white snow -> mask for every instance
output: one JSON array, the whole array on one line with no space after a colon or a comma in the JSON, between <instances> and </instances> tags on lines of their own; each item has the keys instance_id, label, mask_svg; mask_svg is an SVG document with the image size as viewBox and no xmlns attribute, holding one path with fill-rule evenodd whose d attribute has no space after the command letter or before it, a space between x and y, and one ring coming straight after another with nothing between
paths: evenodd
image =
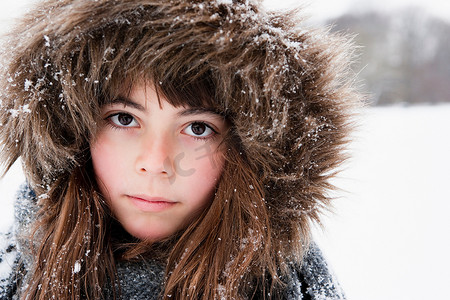
<instances>
[{"instance_id":1,"label":"white snow","mask_svg":"<svg viewBox=\"0 0 450 300\"><path fill-rule=\"evenodd\" d=\"M76 261L73 268L73 272L71 273L75 274L79 272L80 272L81 268L81 263L78 261Z\"/></svg>"},{"instance_id":2,"label":"white snow","mask_svg":"<svg viewBox=\"0 0 450 300\"><path fill-rule=\"evenodd\" d=\"M24 181L24 177L21 168L21 162L16 162L11 169L4 178L0 179L0 198L2 210L1 208L0 213L0 232L5 232L12 223L14 218L13 211L13 200L19 187Z\"/></svg>"},{"instance_id":3,"label":"white snow","mask_svg":"<svg viewBox=\"0 0 450 300\"><path fill-rule=\"evenodd\" d=\"M351 150L353 157L335 183L347 192L338 194L342 197L336 201L336 214L325 218L325 233L318 230L316 234L319 244L323 249L346 293L349 300L399 300L450 299L450 291L447 286L450 281L450 217L450 197L448 192L450 163L450 104L437 106L372 108L364 110Z\"/></svg>"},{"instance_id":4,"label":"white snow","mask_svg":"<svg viewBox=\"0 0 450 300\"><path fill-rule=\"evenodd\" d=\"M9 277L12 271L12 267L11 267L16 259L17 251L9 249L10 251L6 251L8 247L9 247L9 239L7 239L7 237L0 233L0 253L2 253L2 261L0 261L0 281L3 280L7 280Z\"/></svg>"},{"instance_id":5,"label":"white snow","mask_svg":"<svg viewBox=\"0 0 450 300\"><path fill-rule=\"evenodd\" d=\"M338 1L328 0L263 0L264 5L268 8L274 10L281 10L296 7L301 7L311 18L312 22L320 22L328 19L337 17L349 11L356 12L363 12L373 10L385 13L400 10L406 6L416 7L425 13L431 14L443 20L450 21L450 1L434 0L347 0L342 0Z\"/></svg>"},{"instance_id":6,"label":"white snow","mask_svg":"<svg viewBox=\"0 0 450 300\"><path fill-rule=\"evenodd\" d=\"M50 47L50 40L48 36L46 35L43 36L46 42L45 45L46 47Z\"/></svg>"}]
</instances>

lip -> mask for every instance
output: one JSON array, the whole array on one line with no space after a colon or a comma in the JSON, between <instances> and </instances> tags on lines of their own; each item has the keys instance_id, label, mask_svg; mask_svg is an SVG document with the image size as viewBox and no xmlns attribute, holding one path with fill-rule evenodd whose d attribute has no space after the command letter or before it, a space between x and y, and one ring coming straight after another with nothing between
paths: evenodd
<instances>
[{"instance_id":1,"label":"lip","mask_svg":"<svg viewBox=\"0 0 450 300\"><path fill-rule=\"evenodd\" d=\"M165 210L169 209L174 206L176 202L160 197L150 197L146 195L127 195L127 196L133 204L135 206L140 210L146 212L161 212Z\"/></svg>"}]
</instances>

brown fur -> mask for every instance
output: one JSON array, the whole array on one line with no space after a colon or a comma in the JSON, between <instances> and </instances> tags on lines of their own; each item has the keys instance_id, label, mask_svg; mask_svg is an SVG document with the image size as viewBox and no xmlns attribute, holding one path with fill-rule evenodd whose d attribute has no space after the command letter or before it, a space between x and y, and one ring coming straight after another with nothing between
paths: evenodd
<instances>
[{"instance_id":1,"label":"brown fur","mask_svg":"<svg viewBox=\"0 0 450 300\"><path fill-rule=\"evenodd\" d=\"M329 181L344 158L343 152L350 127L350 112L359 97L352 87L352 78L348 73L349 43L341 37L302 27L294 14L286 15L265 12L255 2L237 1L230 5L214 1L123 0L119 1L48 0L28 15L8 38L12 47L3 50L4 63L1 87L1 161L6 171L20 156L27 177L38 194L48 193L49 197L43 200L38 233L42 240L28 290L33 299L45 299L55 296L59 299L73 299L77 296L98 299L107 274L114 281L114 251L108 229L112 221L97 189L90 168L89 142L95 135L100 106L140 79L150 79L174 105L188 104L194 106L207 103L226 116L232 126L227 140L227 163L212 206L174 242L173 250L168 256L167 278L164 295L173 294L177 299L192 298L213 299L220 284L225 287L227 300L251 294L256 285L265 286L265 276L284 275L285 262L300 260L309 239L311 221L319 221L320 212L329 207ZM57 264L61 258L73 265L86 250L98 251L100 256L87 258L82 271L75 275ZM56 275L69 289L61 289L41 275L59 266ZM68 247L76 249L69 257L64 250ZM273 286L280 286L282 280L272 280ZM84 243L86 232L95 233ZM184 253L191 240L196 244ZM87 206L93 214L82 214ZM92 266L97 266L103 271L93 271ZM226 275L227 268L234 271ZM249 287L242 283L253 282Z\"/></svg>"}]
</instances>

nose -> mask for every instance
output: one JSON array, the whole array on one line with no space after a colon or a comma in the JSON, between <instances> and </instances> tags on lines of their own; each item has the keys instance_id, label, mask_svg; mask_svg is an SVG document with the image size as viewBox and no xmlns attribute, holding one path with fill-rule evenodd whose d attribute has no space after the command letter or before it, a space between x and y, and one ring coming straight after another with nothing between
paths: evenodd
<instances>
[{"instance_id":1,"label":"nose","mask_svg":"<svg viewBox=\"0 0 450 300\"><path fill-rule=\"evenodd\" d=\"M136 160L135 165L136 171L140 174L157 176L161 175L168 176L172 175L171 154L171 149L172 147L169 139L160 134L161 135L148 135L142 136L138 145Z\"/></svg>"}]
</instances>

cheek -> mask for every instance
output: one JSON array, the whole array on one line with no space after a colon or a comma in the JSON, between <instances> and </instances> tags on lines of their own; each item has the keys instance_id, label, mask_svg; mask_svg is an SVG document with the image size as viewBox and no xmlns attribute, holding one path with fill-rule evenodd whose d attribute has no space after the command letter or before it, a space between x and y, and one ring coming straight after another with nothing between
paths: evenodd
<instances>
[{"instance_id":1,"label":"cheek","mask_svg":"<svg viewBox=\"0 0 450 300\"><path fill-rule=\"evenodd\" d=\"M200 206L202 203L206 204L212 197L221 175L224 163L223 155L216 154L216 155L195 160L194 173L186 178L186 191L188 191L192 197L195 197Z\"/></svg>"},{"instance_id":2,"label":"cheek","mask_svg":"<svg viewBox=\"0 0 450 300\"><path fill-rule=\"evenodd\" d=\"M213 184L217 181L220 176L222 172L224 161L222 155L218 155L218 154L211 157L205 158L203 158L199 160L198 169L202 177L204 177L205 182L209 183L209 185Z\"/></svg>"},{"instance_id":3,"label":"cheek","mask_svg":"<svg viewBox=\"0 0 450 300\"><path fill-rule=\"evenodd\" d=\"M101 135L100 135L95 142L91 147L91 153L93 166L96 177L99 185L103 192L105 187L109 189L114 186L115 182L120 178L116 178L123 168L121 164L122 160L117 158L123 157L120 150L121 149L116 146L107 138Z\"/></svg>"},{"instance_id":4,"label":"cheek","mask_svg":"<svg viewBox=\"0 0 450 300\"><path fill-rule=\"evenodd\" d=\"M219 178L222 171L224 163L224 153L218 149L219 145L218 142L210 142L200 146L197 144L192 145L186 142L182 147L179 147L179 153L183 153L178 160L176 156L174 160L175 165L174 166L178 174L186 174L193 173L195 177L203 177L205 181L208 178Z\"/></svg>"}]
</instances>

